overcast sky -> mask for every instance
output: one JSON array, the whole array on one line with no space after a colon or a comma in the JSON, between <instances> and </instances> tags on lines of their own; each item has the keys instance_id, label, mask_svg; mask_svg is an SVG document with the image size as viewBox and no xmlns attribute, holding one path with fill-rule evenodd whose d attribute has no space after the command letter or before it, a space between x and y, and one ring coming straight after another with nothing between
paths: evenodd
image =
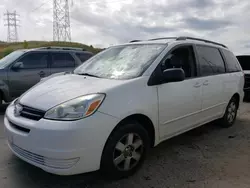
<instances>
[{"instance_id":1,"label":"overcast sky","mask_svg":"<svg viewBox=\"0 0 250 188\"><path fill-rule=\"evenodd\" d=\"M224 43L230 47L236 54L250 54L250 0L69 0L70 4L71 30L72 41L89 44L100 47L105 47L114 44L125 42L134 39L142 39L165 36L175 36L184 35L200 37ZM53 36L53 30L52 25L53 17L52 0L0 0L0 40L6 40L7 36L7 29L4 25L3 15L6 10L12 11L16 10L20 16L20 25L22 26L18 28L19 40L52 40Z\"/></svg>"}]
</instances>

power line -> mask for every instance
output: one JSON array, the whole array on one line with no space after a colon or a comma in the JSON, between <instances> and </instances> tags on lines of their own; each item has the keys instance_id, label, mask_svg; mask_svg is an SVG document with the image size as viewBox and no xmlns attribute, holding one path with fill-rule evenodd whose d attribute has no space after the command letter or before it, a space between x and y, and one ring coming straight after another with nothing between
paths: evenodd
<instances>
[{"instance_id":1,"label":"power line","mask_svg":"<svg viewBox=\"0 0 250 188\"><path fill-rule=\"evenodd\" d=\"M46 4L50 2L52 0L48 0L48 1L42 3L37 7L31 10L30 12L33 12L41 8Z\"/></svg>"},{"instance_id":2,"label":"power line","mask_svg":"<svg viewBox=\"0 0 250 188\"><path fill-rule=\"evenodd\" d=\"M19 26L18 23L20 20L16 18L19 16L16 12L17 11L11 12L7 11L4 15L6 17L5 21L8 22L4 25L7 26L8 33L7 36L7 42L17 42L18 40L18 34L17 27Z\"/></svg>"},{"instance_id":3,"label":"power line","mask_svg":"<svg viewBox=\"0 0 250 188\"><path fill-rule=\"evenodd\" d=\"M56 41L71 41L71 35L70 22L69 9L68 0L53 0L53 40Z\"/></svg>"}]
</instances>

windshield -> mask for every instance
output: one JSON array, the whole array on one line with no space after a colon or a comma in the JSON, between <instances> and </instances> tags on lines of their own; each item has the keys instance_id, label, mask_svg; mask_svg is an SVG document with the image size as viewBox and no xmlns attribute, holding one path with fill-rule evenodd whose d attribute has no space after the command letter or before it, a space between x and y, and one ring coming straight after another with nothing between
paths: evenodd
<instances>
[{"instance_id":1,"label":"windshield","mask_svg":"<svg viewBox=\"0 0 250 188\"><path fill-rule=\"evenodd\" d=\"M98 54L92 58L88 60L80 66L75 69L74 74L80 74L104 78L113 79L129 79L137 77L141 75L151 64L156 58L166 45L167 44L133 44L131 45L126 45L122 46L112 47Z\"/></svg>"},{"instance_id":2,"label":"windshield","mask_svg":"<svg viewBox=\"0 0 250 188\"><path fill-rule=\"evenodd\" d=\"M23 54L24 54L24 51L15 51L6 56L1 59L0 60L0 68L4 68L8 65L14 61Z\"/></svg>"}]
</instances>

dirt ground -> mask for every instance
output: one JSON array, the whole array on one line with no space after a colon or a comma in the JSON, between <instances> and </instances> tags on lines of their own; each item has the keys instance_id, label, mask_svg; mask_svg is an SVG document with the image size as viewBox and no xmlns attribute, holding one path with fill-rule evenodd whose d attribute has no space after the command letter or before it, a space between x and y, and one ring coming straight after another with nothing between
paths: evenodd
<instances>
[{"instance_id":1,"label":"dirt ground","mask_svg":"<svg viewBox=\"0 0 250 188\"><path fill-rule=\"evenodd\" d=\"M86 187L101 188L158 188L236 188L250 188L250 103L245 103L240 112L235 125L228 129L219 128L216 124L211 123L189 132L164 142L155 148L151 150L143 166L135 175L123 180L113 181L103 180L97 172L81 175L66 177L62 177L49 174L20 160L13 156L7 147L2 131L3 123L0 124L0 188L82 188ZM0 117L1 123L3 117Z\"/></svg>"}]
</instances>

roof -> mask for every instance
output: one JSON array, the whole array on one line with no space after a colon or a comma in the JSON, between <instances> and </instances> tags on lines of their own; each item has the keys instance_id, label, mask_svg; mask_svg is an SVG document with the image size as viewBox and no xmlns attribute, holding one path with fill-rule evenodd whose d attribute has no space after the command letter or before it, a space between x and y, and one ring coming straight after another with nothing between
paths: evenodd
<instances>
[{"instance_id":1,"label":"roof","mask_svg":"<svg viewBox=\"0 0 250 188\"><path fill-rule=\"evenodd\" d=\"M209 46L214 46L222 48L227 49L227 48L228 47L223 44L216 42L204 39L191 37L181 36L183 37L167 37L157 38L146 40L133 40L126 44L160 44L178 43L180 44L183 43L189 43L191 42L195 44L205 44Z\"/></svg>"}]
</instances>

